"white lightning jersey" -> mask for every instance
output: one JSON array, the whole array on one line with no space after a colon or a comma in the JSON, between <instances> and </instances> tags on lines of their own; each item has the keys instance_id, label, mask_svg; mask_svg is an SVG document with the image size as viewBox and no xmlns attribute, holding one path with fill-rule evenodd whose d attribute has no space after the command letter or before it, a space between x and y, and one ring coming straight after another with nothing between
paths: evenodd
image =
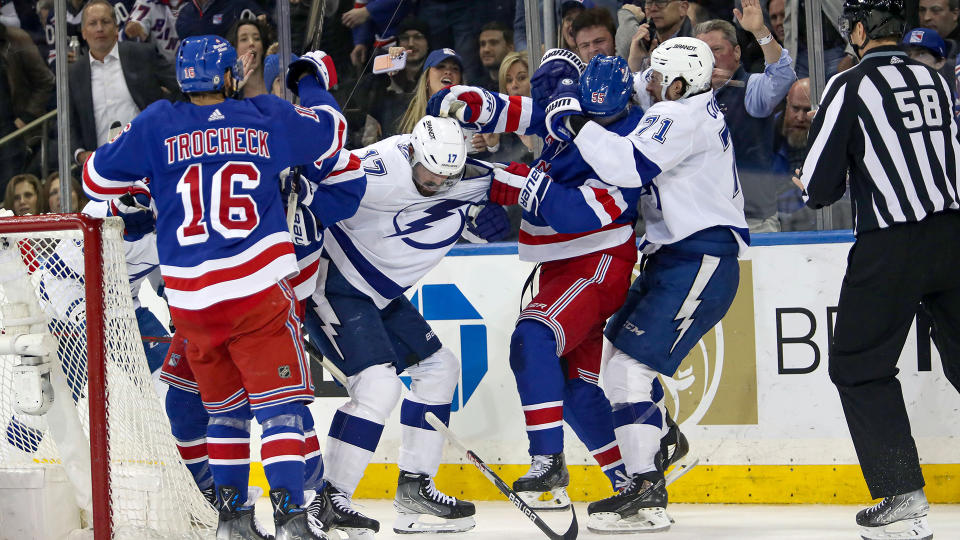
<instances>
[{"instance_id":1,"label":"white lightning jersey","mask_svg":"<svg viewBox=\"0 0 960 540\"><path fill-rule=\"evenodd\" d=\"M352 285L369 296L381 309L402 294L438 264L463 233L468 210L471 205L486 198L492 174L492 167L486 163L468 158L464 179L448 190L429 197L420 194L414 183L409 158L410 135L397 135L352 152L361 158L367 181L366 191L354 216L330 226L324 236L324 251Z\"/></svg>"},{"instance_id":2,"label":"white lightning jersey","mask_svg":"<svg viewBox=\"0 0 960 540\"><path fill-rule=\"evenodd\" d=\"M175 26L177 13L184 2L180 0L137 0L130 14L129 20L136 21L141 24L149 35L149 41L153 42L158 52L171 63L175 63L179 40Z\"/></svg>"},{"instance_id":3,"label":"white lightning jersey","mask_svg":"<svg viewBox=\"0 0 960 540\"><path fill-rule=\"evenodd\" d=\"M623 138L593 122L588 123L576 137L575 143L586 161L606 183L624 188L644 187L640 208L647 230L640 248L649 253L659 246L675 243L699 231L718 226L728 226L735 234L743 254L749 242L748 230L743 212L743 196L736 169L732 140L723 115L718 108L711 91L677 101L661 101L651 106L632 132ZM625 163L624 156L629 156L635 167Z\"/></svg>"},{"instance_id":4,"label":"white lightning jersey","mask_svg":"<svg viewBox=\"0 0 960 540\"><path fill-rule=\"evenodd\" d=\"M85 309L83 302L85 291L82 277L84 273L84 259L80 244L71 240L63 240L56 247L52 256L46 262L42 279L43 290L53 317L81 322ZM159 268L156 233L152 232L134 241L123 240L127 272L134 309L140 308L139 291L144 280L148 279L155 290L161 279ZM109 202L90 201L81 212L92 217L102 218L112 215Z\"/></svg>"}]
</instances>

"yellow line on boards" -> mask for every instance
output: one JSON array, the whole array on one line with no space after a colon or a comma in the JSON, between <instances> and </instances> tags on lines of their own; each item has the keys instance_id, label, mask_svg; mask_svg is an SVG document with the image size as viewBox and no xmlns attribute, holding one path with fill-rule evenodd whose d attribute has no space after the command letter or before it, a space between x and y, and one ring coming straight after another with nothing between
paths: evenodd
<instances>
[{"instance_id":1,"label":"yellow line on boards","mask_svg":"<svg viewBox=\"0 0 960 540\"><path fill-rule=\"evenodd\" d=\"M700 464L669 488L670 501L675 503L810 504L864 504L871 501L859 467L855 465L706 465ZM442 464L436 479L437 487L446 494L467 500L506 500L471 464ZM922 466L926 482L925 493L931 503L960 503L960 464L929 464ZM568 466L571 479L568 493L574 501L594 501L613 494L609 481L598 466ZM356 498L393 499L399 470L395 464L370 464L355 494ZM494 471L509 484L528 470L529 464L493 466ZM269 491L261 463L251 463L251 484Z\"/></svg>"}]
</instances>

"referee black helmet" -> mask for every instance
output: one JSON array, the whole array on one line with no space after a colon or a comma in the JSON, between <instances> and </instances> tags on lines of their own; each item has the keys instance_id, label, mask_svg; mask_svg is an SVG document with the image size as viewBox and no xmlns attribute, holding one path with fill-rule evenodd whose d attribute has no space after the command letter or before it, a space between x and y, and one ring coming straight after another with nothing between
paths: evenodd
<instances>
[{"instance_id":1,"label":"referee black helmet","mask_svg":"<svg viewBox=\"0 0 960 540\"><path fill-rule=\"evenodd\" d=\"M894 37L899 40L906 28L906 19L904 13L904 0L845 0L839 20L839 29L849 43L849 35L854 29L857 22L862 23L868 39L877 39Z\"/></svg>"}]
</instances>

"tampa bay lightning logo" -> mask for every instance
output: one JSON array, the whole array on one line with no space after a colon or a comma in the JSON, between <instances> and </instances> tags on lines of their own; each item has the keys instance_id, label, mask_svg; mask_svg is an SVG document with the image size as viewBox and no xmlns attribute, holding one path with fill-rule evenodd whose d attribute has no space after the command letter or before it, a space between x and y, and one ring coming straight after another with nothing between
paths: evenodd
<instances>
[{"instance_id":1,"label":"tampa bay lightning logo","mask_svg":"<svg viewBox=\"0 0 960 540\"><path fill-rule=\"evenodd\" d=\"M404 208L395 214L393 221L395 233L387 237L400 237L403 242L414 248L425 250L438 249L454 244L460 237L465 225L466 210L472 202L453 199L441 199L414 203Z\"/></svg>"}]
</instances>

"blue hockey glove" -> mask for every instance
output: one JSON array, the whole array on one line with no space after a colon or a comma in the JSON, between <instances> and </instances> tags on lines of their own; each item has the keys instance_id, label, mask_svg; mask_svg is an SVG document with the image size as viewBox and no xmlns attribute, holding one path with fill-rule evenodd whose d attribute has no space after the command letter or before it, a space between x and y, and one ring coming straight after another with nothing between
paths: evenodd
<instances>
[{"instance_id":1,"label":"blue hockey glove","mask_svg":"<svg viewBox=\"0 0 960 540\"><path fill-rule=\"evenodd\" d=\"M479 241L492 242L504 239L509 235L511 227L508 215L505 209L501 206L488 201L471 206L466 223L467 230L470 234L465 234L467 239L475 242Z\"/></svg>"},{"instance_id":2,"label":"blue hockey glove","mask_svg":"<svg viewBox=\"0 0 960 540\"><path fill-rule=\"evenodd\" d=\"M285 204L289 201L292 193L296 193L296 199L297 205L308 205L312 202L316 188L314 184L301 174L301 169L298 167L284 169L280 174L281 190L282 197Z\"/></svg>"},{"instance_id":3,"label":"blue hockey glove","mask_svg":"<svg viewBox=\"0 0 960 540\"><path fill-rule=\"evenodd\" d=\"M478 126L483 126L493 118L496 110L496 99L491 93L483 88L459 85L442 88L429 99L427 107L427 114L431 116L450 117L455 118L463 124L474 124Z\"/></svg>"},{"instance_id":4,"label":"blue hockey glove","mask_svg":"<svg viewBox=\"0 0 960 540\"><path fill-rule=\"evenodd\" d=\"M299 95L299 80L304 73L310 73L314 74L323 87L328 91L337 84L337 72L332 58L323 51L312 51L307 53L290 63L287 75L286 82L287 86L295 95Z\"/></svg>"},{"instance_id":5,"label":"blue hockey glove","mask_svg":"<svg viewBox=\"0 0 960 540\"><path fill-rule=\"evenodd\" d=\"M535 104L542 109L546 109L555 96L562 81L568 79L574 82L574 95L576 95L576 86L579 79L586 66L576 54L566 49L550 49L544 55L540 65L531 78L531 96Z\"/></svg>"},{"instance_id":6,"label":"blue hockey glove","mask_svg":"<svg viewBox=\"0 0 960 540\"><path fill-rule=\"evenodd\" d=\"M585 122L570 123L576 117L584 118L579 100L577 82L570 79L565 79L559 82L557 90L550 100L545 109L546 114L545 119L547 130L550 136L557 140L568 142L572 141Z\"/></svg>"},{"instance_id":7,"label":"blue hockey glove","mask_svg":"<svg viewBox=\"0 0 960 540\"><path fill-rule=\"evenodd\" d=\"M110 201L112 215L120 217L124 220L124 239L128 241L135 241L154 231L156 223L156 216L151 195L147 189L139 183L119 198Z\"/></svg>"}]
</instances>

